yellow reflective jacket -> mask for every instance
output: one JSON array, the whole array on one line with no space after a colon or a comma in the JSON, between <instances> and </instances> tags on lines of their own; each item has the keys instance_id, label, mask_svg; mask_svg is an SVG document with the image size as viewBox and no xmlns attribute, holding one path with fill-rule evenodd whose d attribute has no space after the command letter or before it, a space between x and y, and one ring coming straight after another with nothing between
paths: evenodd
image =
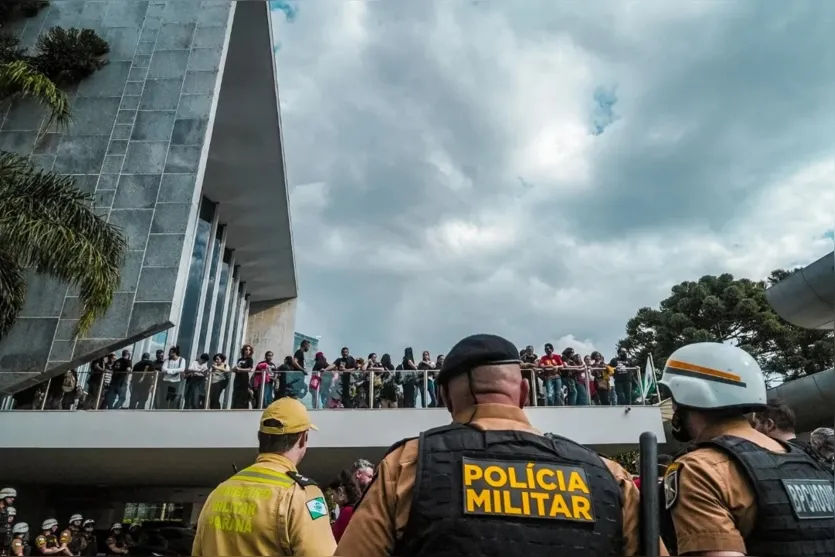
<instances>
[{"instance_id":1,"label":"yellow reflective jacket","mask_svg":"<svg viewBox=\"0 0 835 557\"><path fill-rule=\"evenodd\" d=\"M283 456L275 454L260 454L253 465L240 471L217 487L208 497L200 513L192 553L196 557L237 556L332 556L336 547L330 524L328 508L321 490L314 482L300 475L293 464Z\"/></svg>"}]
</instances>

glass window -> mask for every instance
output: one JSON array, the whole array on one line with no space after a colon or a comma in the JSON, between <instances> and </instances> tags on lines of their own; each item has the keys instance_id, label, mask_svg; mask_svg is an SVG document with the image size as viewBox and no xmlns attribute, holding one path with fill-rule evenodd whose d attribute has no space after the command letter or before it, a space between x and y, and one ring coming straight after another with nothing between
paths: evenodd
<instances>
[{"instance_id":1,"label":"glass window","mask_svg":"<svg viewBox=\"0 0 835 557\"><path fill-rule=\"evenodd\" d=\"M178 343L184 356L188 357L193 344L202 280L204 273L213 217L216 205L204 197L201 205L187 283L179 325Z\"/></svg>"},{"instance_id":2,"label":"glass window","mask_svg":"<svg viewBox=\"0 0 835 557\"><path fill-rule=\"evenodd\" d=\"M221 262L221 245L222 241L223 227L218 227L210 262L210 267L208 281L203 310L202 321L200 328L200 333L198 338L197 349L194 356L196 358L203 352L209 330L211 311L215 301L213 294L216 280L218 275L217 270Z\"/></svg>"},{"instance_id":3,"label":"glass window","mask_svg":"<svg viewBox=\"0 0 835 557\"><path fill-rule=\"evenodd\" d=\"M230 279L230 264L232 251L225 249L215 301L215 309L211 331L211 338L208 353L212 355L220 350L220 335L223 324L223 316L224 303L226 296L228 283Z\"/></svg>"},{"instance_id":4,"label":"glass window","mask_svg":"<svg viewBox=\"0 0 835 557\"><path fill-rule=\"evenodd\" d=\"M234 349L233 345L235 316L237 315L238 305L238 292L239 284L236 283L239 273L239 266L235 266L233 270L232 277L233 285L230 291L230 298L228 303L226 327L222 345L219 350L230 358Z\"/></svg>"},{"instance_id":5,"label":"glass window","mask_svg":"<svg viewBox=\"0 0 835 557\"><path fill-rule=\"evenodd\" d=\"M226 354L230 360L237 359L241 346L241 344L238 338L238 333L240 325L240 313L243 302L243 296L244 284L239 283L238 290L235 296L235 312L230 325L232 328L229 343L229 354Z\"/></svg>"}]
</instances>

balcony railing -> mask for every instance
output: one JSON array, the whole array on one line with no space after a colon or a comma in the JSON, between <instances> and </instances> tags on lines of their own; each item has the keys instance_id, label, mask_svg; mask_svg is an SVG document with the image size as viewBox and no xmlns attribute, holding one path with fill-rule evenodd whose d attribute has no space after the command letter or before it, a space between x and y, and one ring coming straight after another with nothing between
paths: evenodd
<instances>
[{"instance_id":1,"label":"balcony railing","mask_svg":"<svg viewBox=\"0 0 835 557\"><path fill-rule=\"evenodd\" d=\"M443 405L434 378L436 370L391 371L375 369L358 370L306 372L295 371L185 372L176 380L157 371L109 372L93 377L83 375L73 383L68 375L51 378L40 386L15 395L4 406L5 410L72 411L136 410L141 411L166 410L260 410L282 395L300 399L308 408L316 410L341 409L431 408ZM639 367L626 368L626 375L612 375L604 368L562 366L558 368L541 368L523 369L522 373L530 387L529 407L543 406L646 405L658 402L655 389L647 389ZM599 387L599 381L609 382L608 391ZM616 388L617 381L628 382L628 387Z\"/></svg>"}]
</instances>

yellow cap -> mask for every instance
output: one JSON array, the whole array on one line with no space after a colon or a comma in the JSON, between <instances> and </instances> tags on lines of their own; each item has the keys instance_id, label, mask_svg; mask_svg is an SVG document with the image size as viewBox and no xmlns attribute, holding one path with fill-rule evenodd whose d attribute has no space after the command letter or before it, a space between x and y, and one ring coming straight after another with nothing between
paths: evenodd
<instances>
[{"instance_id":1,"label":"yellow cap","mask_svg":"<svg viewBox=\"0 0 835 557\"><path fill-rule=\"evenodd\" d=\"M259 431L266 434L277 435L285 435L298 433L306 431L310 429L317 430L319 429L311 423L307 409L301 402L293 398L286 397L270 404L263 412L261 418ZM267 426L263 423L268 420L275 420L281 424L280 426Z\"/></svg>"}]
</instances>

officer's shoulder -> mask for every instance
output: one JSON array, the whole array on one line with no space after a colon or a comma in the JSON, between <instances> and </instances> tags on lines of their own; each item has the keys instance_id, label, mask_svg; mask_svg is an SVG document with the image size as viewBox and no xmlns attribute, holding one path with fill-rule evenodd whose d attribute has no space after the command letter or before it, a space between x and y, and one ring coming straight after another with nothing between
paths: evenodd
<instances>
[{"instance_id":1,"label":"officer's shoulder","mask_svg":"<svg viewBox=\"0 0 835 557\"><path fill-rule=\"evenodd\" d=\"M393 444L385 453L383 460L391 460L395 454L402 454L408 448L416 448L419 441L419 437L408 437L410 438L405 438Z\"/></svg>"},{"instance_id":2,"label":"officer's shoulder","mask_svg":"<svg viewBox=\"0 0 835 557\"><path fill-rule=\"evenodd\" d=\"M317 482L297 472L291 471L286 471L286 475L290 478L297 484L303 488L305 488L313 486L318 488Z\"/></svg>"},{"instance_id":3,"label":"officer's shoulder","mask_svg":"<svg viewBox=\"0 0 835 557\"><path fill-rule=\"evenodd\" d=\"M709 441L689 448L675 458L675 462L683 464L687 464L689 468L700 468L730 461L730 456L718 446L712 445Z\"/></svg>"}]
</instances>

